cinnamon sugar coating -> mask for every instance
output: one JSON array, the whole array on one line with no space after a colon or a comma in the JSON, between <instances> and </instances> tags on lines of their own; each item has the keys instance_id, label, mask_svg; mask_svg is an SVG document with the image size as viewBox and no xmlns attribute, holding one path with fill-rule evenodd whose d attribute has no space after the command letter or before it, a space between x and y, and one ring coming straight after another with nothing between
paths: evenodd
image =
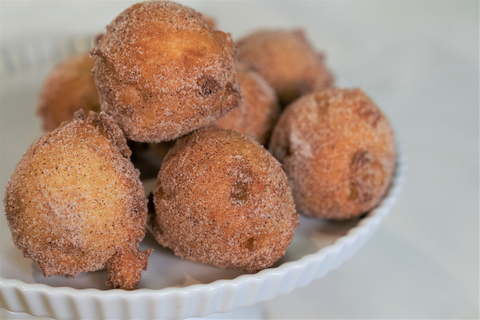
<instances>
[{"instance_id":1,"label":"cinnamon sugar coating","mask_svg":"<svg viewBox=\"0 0 480 320\"><path fill-rule=\"evenodd\" d=\"M119 288L131 289L136 287L140 278L140 269L145 268L149 252L137 253L139 244L145 233L144 226L147 210L143 187L139 179L139 172L133 166L129 159L131 153L122 132L109 115L91 112L85 120L81 110L75 114L74 120L45 135L31 145L17 165L7 185L4 201L4 208L14 244L22 251L25 257L33 259L42 271L44 276L61 275L75 276L80 273L107 268L116 272L109 275L109 282ZM131 262L122 261L121 256L128 256Z\"/></svg>"},{"instance_id":2,"label":"cinnamon sugar coating","mask_svg":"<svg viewBox=\"0 0 480 320\"><path fill-rule=\"evenodd\" d=\"M330 219L341 220L357 217L370 210L380 202L391 180L395 161L395 152L394 133L385 115L361 89L342 89L332 88L302 97L287 107L276 126L271 138L269 149L276 158L281 162L289 180L297 209L308 215Z\"/></svg>"},{"instance_id":3,"label":"cinnamon sugar coating","mask_svg":"<svg viewBox=\"0 0 480 320\"><path fill-rule=\"evenodd\" d=\"M148 260L149 256L154 249L148 249L140 252L133 250L129 250L118 252L107 261L108 277L107 285L113 288L118 289L132 290L137 288L137 286L141 279L141 270L147 270Z\"/></svg>"},{"instance_id":4,"label":"cinnamon sugar coating","mask_svg":"<svg viewBox=\"0 0 480 320\"><path fill-rule=\"evenodd\" d=\"M160 170L154 195L155 212L148 222L158 243L170 248L180 257L211 264L224 268L237 268L253 272L269 267L282 256L293 238L295 228L298 224L298 219L287 179L279 164L269 152L252 139L232 130L211 128L200 130L178 140L174 147L169 151Z\"/></svg>"},{"instance_id":5,"label":"cinnamon sugar coating","mask_svg":"<svg viewBox=\"0 0 480 320\"><path fill-rule=\"evenodd\" d=\"M51 131L58 127L64 121L71 121L76 111L82 108L85 112L92 111L100 111L100 106L97 91L91 71L93 67L93 60L88 53L83 53L70 58L59 64L50 72L46 79L40 92L37 107L37 114L42 120L42 128L46 131Z\"/></svg>"},{"instance_id":6,"label":"cinnamon sugar coating","mask_svg":"<svg viewBox=\"0 0 480 320\"><path fill-rule=\"evenodd\" d=\"M323 56L314 51L307 39L302 29L292 31L276 30L264 30L253 33L244 37L237 42L237 46L239 51L239 60L246 67L260 73L272 86L275 90L279 98L280 103L284 106L301 96L307 93L329 87L333 84L333 76L325 66Z\"/></svg>"},{"instance_id":7,"label":"cinnamon sugar coating","mask_svg":"<svg viewBox=\"0 0 480 320\"><path fill-rule=\"evenodd\" d=\"M213 29L208 25L199 13L182 5L166 1L137 3L120 14L107 27L107 32L91 52L95 60L93 72L99 95L102 110L112 115L124 132L127 138L139 142L158 142L172 140L205 126L211 124L237 106L241 100L235 74L235 60L234 47L230 35Z\"/></svg>"},{"instance_id":8,"label":"cinnamon sugar coating","mask_svg":"<svg viewBox=\"0 0 480 320\"><path fill-rule=\"evenodd\" d=\"M235 130L253 138L262 145L266 145L269 137L280 115L281 111L275 92L265 79L264 79L256 72L248 70L237 69L237 78L241 90L243 101L239 108L233 110L226 116L222 118L216 123L216 127Z\"/></svg>"}]
</instances>

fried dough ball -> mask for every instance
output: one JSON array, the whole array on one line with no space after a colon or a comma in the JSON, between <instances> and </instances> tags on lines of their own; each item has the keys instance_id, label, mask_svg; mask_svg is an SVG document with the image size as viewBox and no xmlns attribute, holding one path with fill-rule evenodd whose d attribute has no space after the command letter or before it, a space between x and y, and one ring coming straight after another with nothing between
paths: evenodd
<instances>
[{"instance_id":1,"label":"fried dough ball","mask_svg":"<svg viewBox=\"0 0 480 320\"><path fill-rule=\"evenodd\" d=\"M246 67L258 72L273 86L279 98L280 103L284 106L301 96L312 91L323 89L331 86L333 82L333 76L326 68L321 54L316 53L306 38L303 30L286 31L280 30L264 30L249 35L241 39L236 43L239 51L239 59Z\"/></svg>"},{"instance_id":2,"label":"fried dough ball","mask_svg":"<svg viewBox=\"0 0 480 320\"><path fill-rule=\"evenodd\" d=\"M139 179L139 173L129 160L130 154L123 134L112 118L104 113L90 112L86 120L81 110L75 114L75 119L48 133L31 145L17 165L8 183L4 200L4 207L14 243L23 253L25 257L33 259L42 271L44 276L61 275L77 276L79 273L109 268L108 284L114 288L135 289L140 280L142 269L146 270L150 250L138 252L138 247L145 234L144 226L147 210L143 187Z\"/></svg>"},{"instance_id":3,"label":"fried dough ball","mask_svg":"<svg viewBox=\"0 0 480 320\"><path fill-rule=\"evenodd\" d=\"M155 237L160 244L171 249L180 257L211 264L224 268L239 268L249 272L253 272L269 267L282 256L293 238L295 228L299 223L287 179L278 162L269 152L252 139L235 131L215 128L209 128L200 130L178 140L174 147L169 151L160 170L154 195L155 213L148 221Z\"/></svg>"},{"instance_id":4,"label":"fried dough ball","mask_svg":"<svg viewBox=\"0 0 480 320\"><path fill-rule=\"evenodd\" d=\"M182 5L166 1L138 3L125 10L108 25L106 34L100 39L99 43L91 52L95 59L93 72L99 95L102 110L112 115L124 132L127 138L139 142L158 142L172 140L205 126L211 124L237 106L241 100L235 74L235 59L233 43L229 34L211 29L199 13Z\"/></svg>"},{"instance_id":5,"label":"fried dough ball","mask_svg":"<svg viewBox=\"0 0 480 320\"><path fill-rule=\"evenodd\" d=\"M241 90L243 101L239 108L233 110L226 116L218 121L215 126L221 128L232 129L253 138L262 145L266 144L273 128L280 115L281 111L273 88L257 73L252 71L237 69L237 78Z\"/></svg>"},{"instance_id":6,"label":"fried dough ball","mask_svg":"<svg viewBox=\"0 0 480 320\"><path fill-rule=\"evenodd\" d=\"M75 112L80 109L86 112L91 111L100 111L100 106L97 91L91 71L93 67L93 59L89 57L89 53L83 53L70 58L59 64L53 69L47 77L40 92L37 108L37 114L42 120L42 128L46 131L51 131L58 127L62 122L72 120Z\"/></svg>"},{"instance_id":7,"label":"fried dough ball","mask_svg":"<svg viewBox=\"0 0 480 320\"><path fill-rule=\"evenodd\" d=\"M368 211L378 204L390 183L395 161L394 133L385 115L361 89L341 89L333 88L304 96L286 108L272 134L269 148L273 155L281 162L289 180L297 209L307 215L329 219L342 220L357 217Z\"/></svg>"},{"instance_id":8,"label":"fried dough ball","mask_svg":"<svg viewBox=\"0 0 480 320\"><path fill-rule=\"evenodd\" d=\"M135 250L126 250L123 252L115 254L107 261L108 277L107 285L113 288L131 290L136 289L141 278L141 270L146 270L148 263L148 259L153 249L144 250L139 252L136 248Z\"/></svg>"}]
</instances>

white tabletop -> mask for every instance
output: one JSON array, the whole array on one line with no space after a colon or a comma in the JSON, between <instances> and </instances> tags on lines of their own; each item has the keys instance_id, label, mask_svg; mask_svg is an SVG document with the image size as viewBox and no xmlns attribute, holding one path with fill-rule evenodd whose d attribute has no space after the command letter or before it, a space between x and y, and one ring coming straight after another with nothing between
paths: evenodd
<instances>
[{"instance_id":1,"label":"white tabletop","mask_svg":"<svg viewBox=\"0 0 480 320\"><path fill-rule=\"evenodd\" d=\"M479 2L383 2L379 1L361 2L241 2L181 2L217 18L219 29L230 32L235 39L254 29L262 27L303 27L316 47L327 53L327 62L331 69L368 93L387 114L396 128L408 157L407 181L400 200L374 237L353 258L331 273L303 288L248 309L236 311L237 317L292 318L479 318L479 53ZM58 39L81 34L93 34L104 30L104 26L133 2L2 2L0 10L1 46L42 38ZM27 319L27 315L14 315L2 310L1 318ZM8 137L1 135L2 148ZM2 174L9 174L6 169L2 167ZM7 119L1 117L1 126Z\"/></svg>"}]
</instances>

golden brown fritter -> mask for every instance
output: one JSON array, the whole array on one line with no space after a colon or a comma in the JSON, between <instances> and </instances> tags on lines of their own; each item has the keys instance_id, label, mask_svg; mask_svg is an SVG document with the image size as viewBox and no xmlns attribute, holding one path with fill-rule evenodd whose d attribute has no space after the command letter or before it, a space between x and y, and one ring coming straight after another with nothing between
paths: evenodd
<instances>
[{"instance_id":1,"label":"golden brown fritter","mask_svg":"<svg viewBox=\"0 0 480 320\"><path fill-rule=\"evenodd\" d=\"M312 91L323 89L331 86L333 82L333 77L324 65L323 56L315 52L306 38L303 30L286 31L280 30L264 30L249 35L241 39L236 43L239 51L239 60L248 68L260 73L272 86L275 90L279 98L280 103L284 106L301 96Z\"/></svg>"},{"instance_id":2,"label":"golden brown fritter","mask_svg":"<svg viewBox=\"0 0 480 320\"><path fill-rule=\"evenodd\" d=\"M135 288L140 279L142 269L146 269L148 256L151 249L137 254L139 242L144 238L147 208L143 187L139 179L139 173L129 160L130 152L120 129L111 118L103 112L99 114L91 112L86 120L81 110L75 114L75 120L65 124L44 136L31 145L17 165L8 183L4 200L4 206L13 241L26 257L33 259L46 277L54 275L66 275L75 276L79 273L103 269L108 266L110 271L109 283L115 287L129 289ZM131 262L126 262L122 257L126 257Z\"/></svg>"},{"instance_id":3,"label":"golden brown fritter","mask_svg":"<svg viewBox=\"0 0 480 320\"><path fill-rule=\"evenodd\" d=\"M234 48L230 35L211 29L199 13L182 5L166 1L137 3L118 15L107 28L107 32L91 52L95 59L94 76L99 93L101 108L114 117L128 139L140 142L158 142L172 140L214 122L240 103L240 97L236 80Z\"/></svg>"},{"instance_id":4,"label":"golden brown fritter","mask_svg":"<svg viewBox=\"0 0 480 320\"><path fill-rule=\"evenodd\" d=\"M378 204L390 183L395 161L394 133L385 115L361 89L337 89L333 88L304 96L286 108L272 134L269 150L281 162L289 180L297 209L308 215L330 219L341 220L360 216Z\"/></svg>"},{"instance_id":5,"label":"golden brown fritter","mask_svg":"<svg viewBox=\"0 0 480 320\"><path fill-rule=\"evenodd\" d=\"M141 271L147 269L149 255L154 250L151 249L138 252L138 250L126 250L115 254L107 261L108 277L107 285L113 288L118 289L132 290L136 289L141 279Z\"/></svg>"},{"instance_id":6,"label":"golden brown fritter","mask_svg":"<svg viewBox=\"0 0 480 320\"><path fill-rule=\"evenodd\" d=\"M178 140L174 147L168 152L158 176L157 187L154 193L155 214L149 219L149 225L158 243L170 248L180 257L211 264L224 268L238 268L251 272L269 267L282 256L293 238L295 228L299 223L287 179L278 162L269 152L252 139L232 130L210 128L200 130Z\"/></svg>"},{"instance_id":7,"label":"golden brown fritter","mask_svg":"<svg viewBox=\"0 0 480 320\"><path fill-rule=\"evenodd\" d=\"M231 129L251 137L261 144L265 145L280 115L281 110L273 88L257 73L252 71L237 69L237 77L243 100L239 108L233 110L226 116L218 121L215 126L220 128Z\"/></svg>"},{"instance_id":8,"label":"golden brown fritter","mask_svg":"<svg viewBox=\"0 0 480 320\"><path fill-rule=\"evenodd\" d=\"M83 53L70 58L56 66L49 74L44 83L40 93L37 108L37 114L42 120L42 128L46 131L51 131L58 127L64 121L71 121L76 111L82 108L85 112L92 111L100 111L100 106L97 91L91 71L93 67L93 59L89 57L89 53Z\"/></svg>"}]
</instances>

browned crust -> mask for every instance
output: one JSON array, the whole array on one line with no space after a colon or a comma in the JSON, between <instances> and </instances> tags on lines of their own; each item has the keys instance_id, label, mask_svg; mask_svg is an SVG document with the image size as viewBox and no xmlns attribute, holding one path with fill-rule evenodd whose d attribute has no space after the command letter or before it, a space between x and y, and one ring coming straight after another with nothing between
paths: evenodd
<instances>
[{"instance_id":1,"label":"browned crust","mask_svg":"<svg viewBox=\"0 0 480 320\"><path fill-rule=\"evenodd\" d=\"M25 257L32 258L38 265L45 276L60 275L75 276L82 272L93 271L105 268L107 262L113 255L129 250L136 251L145 233L144 226L147 210L143 187L139 179L139 171L135 169L129 159L130 153L120 129L115 124L112 118L105 114L90 112L86 120L83 115L83 111L79 111L72 122L63 124L55 130L45 135L30 146L16 167L7 185L4 201L4 208L14 244L22 251Z\"/></svg>"},{"instance_id":2,"label":"browned crust","mask_svg":"<svg viewBox=\"0 0 480 320\"><path fill-rule=\"evenodd\" d=\"M293 238L295 228L298 224L298 218L286 177L279 163L262 147L252 139L232 130L218 129L201 129L178 140L175 146L167 154L158 177L154 200L156 214L149 220L150 226L157 241L164 246L171 248L177 256L225 268L237 268L253 272L269 267L282 256Z\"/></svg>"},{"instance_id":3,"label":"browned crust","mask_svg":"<svg viewBox=\"0 0 480 320\"><path fill-rule=\"evenodd\" d=\"M380 202L391 180L395 161L394 133L385 115L361 89L338 89L332 88L305 96L296 101L285 110L273 132L270 144L270 151L281 162L289 180L298 210L308 215L330 219L341 220L357 217L370 210Z\"/></svg>"},{"instance_id":4,"label":"browned crust","mask_svg":"<svg viewBox=\"0 0 480 320\"><path fill-rule=\"evenodd\" d=\"M303 30L298 29L293 31L277 30L266 30L258 31L244 37L237 42L240 62L247 68L251 69L261 74L272 86L276 90L280 103L284 106L301 96L312 91L324 89L333 85L333 76L327 69L325 65L323 55L317 53L312 47L306 38Z\"/></svg>"},{"instance_id":5,"label":"browned crust","mask_svg":"<svg viewBox=\"0 0 480 320\"><path fill-rule=\"evenodd\" d=\"M172 2L162 1L137 3L118 15L107 28L107 32L91 52L95 60L93 72L99 95L102 110L112 115L124 132L127 138L135 141L151 143L172 140L205 126L211 124L237 106L241 99L236 79L234 46L230 35L210 28L200 14L194 10Z\"/></svg>"},{"instance_id":6,"label":"browned crust","mask_svg":"<svg viewBox=\"0 0 480 320\"><path fill-rule=\"evenodd\" d=\"M106 284L112 288L117 289L132 290L136 289L141 279L141 270L147 270L148 260L149 256L154 249L148 249L146 250L137 252L135 251L118 252L111 258L107 261L108 279Z\"/></svg>"},{"instance_id":7,"label":"browned crust","mask_svg":"<svg viewBox=\"0 0 480 320\"><path fill-rule=\"evenodd\" d=\"M91 111L100 111L100 106L97 91L91 71L93 67L93 59L89 57L89 53L83 53L70 58L59 64L50 72L45 81L40 92L37 107L36 113L42 120L42 128L46 131L51 131L58 127L64 121L71 121L75 112L80 109L86 112Z\"/></svg>"},{"instance_id":8,"label":"browned crust","mask_svg":"<svg viewBox=\"0 0 480 320\"><path fill-rule=\"evenodd\" d=\"M90 111L88 115L87 119L85 119L85 114L83 110L78 110L74 115L74 119L81 121L83 120L87 123L95 127L99 133L113 143L122 156L129 159L132 153L127 144L124 134L115 122L114 119L103 112L98 113Z\"/></svg>"},{"instance_id":9,"label":"browned crust","mask_svg":"<svg viewBox=\"0 0 480 320\"><path fill-rule=\"evenodd\" d=\"M280 115L281 111L275 92L265 79L255 72L250 70L237 69L237 76L243 100L239 108L233 110L226 116L218 120L215 127L235 130L253 138L262 145L266 145L274 126Z\"/></svg>"}]
</instances>

